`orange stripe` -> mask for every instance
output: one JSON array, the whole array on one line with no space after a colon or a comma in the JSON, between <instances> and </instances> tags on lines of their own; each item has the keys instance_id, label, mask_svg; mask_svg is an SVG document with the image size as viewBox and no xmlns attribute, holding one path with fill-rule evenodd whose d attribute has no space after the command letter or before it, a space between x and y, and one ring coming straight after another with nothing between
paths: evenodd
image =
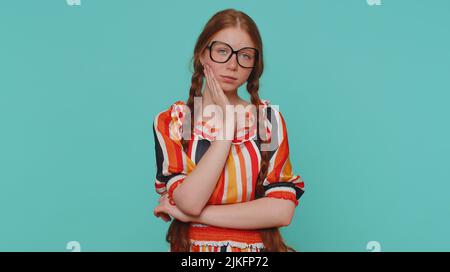
<instances>
[{"instance_id":1,"label":"orange stripe","mask_svg":"<svg viewBox=\"0 0 450 272\"><path fill-rule=\"evenodd\" d=\"M278 180L280 179L282 170L289 156L289 150L287 144L286 139L283 139L283 140L280 147L278 149L277 156L275 159L274 165L275 165L273 170L276 178Z\"/></svg>"},{"instance_id":2,"label":"orange stripe","mask_svg":"<svg viewBox=\"0 0 450 272\"><path fill-rule=\"evenodd\" d=\"M281 178L280 176L280 181L289 181L293 176L292 167L289 156L286 161L284 169Z\"/></svg>"},{"instance_id":3,"label":"orange stripe","mask_svg":"<svg viewBox=\"0 0 450 272\"><path fill-rule=\"evenodd\" d=\"M247 201L246 197L247 193L247 182L246 167L243 155L241 149L236 144L235 146L236 152L238 156L241 171L242 189L242 202Z\"/></svg>"}]
</instances>

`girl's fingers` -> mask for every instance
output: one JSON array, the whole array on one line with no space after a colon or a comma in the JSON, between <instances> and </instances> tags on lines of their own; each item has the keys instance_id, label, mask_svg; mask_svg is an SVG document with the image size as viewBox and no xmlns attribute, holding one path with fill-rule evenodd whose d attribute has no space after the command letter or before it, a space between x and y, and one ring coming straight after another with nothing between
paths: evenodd
<instances>
[{"instance_id":1,"label":"girl's fingers","mask_svg":"<svg viewBox=\"0 0 450 272\"><path fill-rule=\"evenodd\" d=\"M209 69L212 82L213 83L215 87L216 87L221 87L217 85L217 81L215 77L214 73L210 67ZM217 88L215 89L218 90Z\"/></svg>"},{"instance_id":2,"label":"girl's fingers","mask_svg":"<svg viewBox=\"0 0 450 272\"><path fill-rule=\"evenodd\" d=\"M215 78L214 74L211 68L209 69L210 73L210 79L213 90L214 95L214 99L217 106L220 106L221 104L221 97L220 99L221 92L223 92L220 86Z\"/></svg>"},{"instance_id":3,"label":"girl's fingers","mask_svg":"<svg viewBox=\"0 0 450 272\"><path fill-rule=\"evenodd\" d=\"M212 70L210 68L211 80L211 81L213 85L217 96L220 97L220 96L223 92L223 90L222 90L220 85L217 80Z\"/></svg>"},{"instance_id":4,"label":"girl's fingers","mask_svg":"<svg viewBox=\"0 0 450 272\"><path fill-rule=\"evenodd\" d=\"M204 70L206 81L207 86L213 96L214 90L212 88L211 84L211 80L209 70L207 66L206 64Z\"/></svg>"},{"instance_id":5,"label":"girl's fingers","mask_svg":"<svg viewBox=\"0 0 450 272\"><path fill-rule=\"evenodd\" d=\"M158 207L156 208L155 208L153 212L154 214L154 216L159 217L159 211Z\"/></svg>"},{"instance_id":6,"label":"girl's fingers","mask_svg":"<svg viewBox=\"0 0 450 272\"><path fill-rule=\"evenodd\" d=\"M171 218L168 213L163 210L162 206L159 206L154 209L154 215L157 217L161 217L161 219L162 219L166 222L167 222L171 220Z\"/></svg>"},{"instance_id":7,"label":"girl's fingers","mask_svg":"<svg viewBox=\"0 0 450 272\"><path fill-rule=\"evenodd\" d=\"M171 219L172 218L168 215L164 213L162 215L161 213L161 218L166 222L170 221Z\"/></svg>"},{"instance_id":8,"label":"girl's fingers","mask_svg":"<svg viewBox=\"0 0 450 272\"><path fill-rule=\"evenodd\" d=\"M171 219L171 218L168 214L160 212L161 213L157 213L156 217L159 217L166 222L170 221Z\"/></svg>"},{"instance_id":9,"label":"girl's fingers","mask_svg":"<svg viewBox=\"0 0 450 272\"><path fill-rule=\"evenodd\" d=\"M214 76L212 80L214 85L215 85L217 94L218 95L220 96L223 92L216 78Z\"/></svg>"},{"instance_id":10,"label":"girl's fingers","mask_svg":"<svg viewBox=\"0 0 450 272\"><path fill-rule=\"evenodd\" d=\"M211 68L206 63L205 65L205 75L207 78L207 82L209 90L210 89L213 101L215 102L215 105L220 106L224 104L228 104L227 99L218 81L214 75L214 73ZM224 109L222 108L222 110L226 110Z\"/></svg>"},{"instance_id":11,"label":"girl's fingers","mask_svg":"<svg viewBox=\"0 0 450 272\"><path fill-rule=\"evenodd\" d=\"M216 79L212 70L210 68L211 79L214 89L216 93L216 95L219 95L219 91L221 90L220 84L219 86L218 83Z\"/></svg>"},{"instance_id":12,"label":"girl's fingers","mask_svg":"<svg viewBox=\"0 0 450 272\"><path fill-rule=\"evenodd\" d=\"M207 77L208 83L208 87L210 90L213 96L215 96L215 90L212 79L212 74L209 66L207 64L206 66Z\"/></svg>"},{"instance_id":13,"label":"girl's fingers","mask_svg":"<svg viewBox=\"0 0 450 272\"><path fill-rule=\"evenodd\" d=\"M208 89L210 90L212 97L213 101L217 103L217 92L214 84L212 78L212 72L209 66L207 64L206 67L207 79Z\"/></svg>"}]
</instances>

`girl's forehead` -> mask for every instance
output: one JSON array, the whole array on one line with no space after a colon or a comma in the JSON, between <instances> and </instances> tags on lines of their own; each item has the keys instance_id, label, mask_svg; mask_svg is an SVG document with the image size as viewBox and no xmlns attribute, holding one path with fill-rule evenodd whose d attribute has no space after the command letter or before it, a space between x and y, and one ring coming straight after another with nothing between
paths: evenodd
<instances>
[{"instance_id":1,"label":"girl's forehead","mask_svg":"<svg viewBox=\"0 0 450 272\"><path fill-rule=\"evenodd\" d=\"M224 42L230 45L234 50L239 49L245 47L255 47L255 46L247 32L239 28L226 28L214 34L212 38L211 37L211 41L217 40L218 41Z\"/></svg>"}]
</instances>

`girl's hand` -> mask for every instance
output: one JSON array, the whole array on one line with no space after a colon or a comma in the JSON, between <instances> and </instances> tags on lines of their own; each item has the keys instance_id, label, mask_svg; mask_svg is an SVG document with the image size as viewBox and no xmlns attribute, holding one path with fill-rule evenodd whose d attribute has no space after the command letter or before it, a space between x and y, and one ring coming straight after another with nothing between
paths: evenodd
<instances>
[{"instance_id":1,"label":"girl's hand","mask_svg":"<svg viewBox=\"0 0 450 272\"><path fill-rule=\"evenodd\" d=\"M219 83L215 77L213 70L205 63L203 66L204 68L204 72L206 80L207 88L211 93L211 95L214 104L220 107L225 118L227 117L226 112L226 105L231 105L228 98L225 94ZM234 127L231 129L234 131L237 125L236 113L233 110L233 117L232 115ZM227 119L224 119L221 128L224 128L226 123Z\"/></svg>"},{"instance_id":2,"label":"girl's hand","mask_svg":"<svg viewBox=\"0 0 450 272\"><path fill-rule=\"evenodd\" d=\"M225 107L226 105L230 105L230 103L226 95L225 95L223 90L215 77L213 70L205 63L203 72L204 72L208 89L209 91L210 89L211 94L214 104L220 106L222 109L223 113L225 113Z\"/></svg>"},{"instance_id":3,"label":"girl's hand","mask_svg":"<svg viewBox=\"0 0 450 272\"><path fill-rule=\"evenodd\" d=\"M154 210L154 215L157 217L161 217L161 219L162 219L166 222L172 221L171 220L171 218L168 213L160 211L156 211L156 207ZM163 196L164 197L168 194L166 193L160 197L158 201L159 202L158 206L160 205L162 200L163 200Z\"/></svg>"},{"instance_id":4,"label":"girl's hand","mask_svg":"<svg viewBox=\"0 0 450 272\"><path fill-rule=\"evenodd\" d=\"M171 217L183 222L192 222L193 218L190 216L184 213L180 210L174 205L170 204L167 194L165 194L159 198L159 204L154 210L154 214L156 217L160 217L166 222L171 221Z\"/></svg>"}]
</instances>

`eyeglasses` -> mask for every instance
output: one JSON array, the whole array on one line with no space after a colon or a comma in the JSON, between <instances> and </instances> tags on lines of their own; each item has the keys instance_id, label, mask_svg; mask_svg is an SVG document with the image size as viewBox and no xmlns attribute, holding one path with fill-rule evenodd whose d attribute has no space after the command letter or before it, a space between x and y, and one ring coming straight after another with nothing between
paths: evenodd
<instances>
[{"instance_id":1,"label":"eyeglasses","mask_svg":"<svg viewBox=\"0 0 450 272\"><path fill-rule=\"evenodd\" d=\"M219 63L224 63L228 62L232 55L236 53L236 58L239 65L244 68L255 68L256 61L259 55L259 51L255 48L251 47L245 47L238 50L233 50L229 44L222 42L218 41L214 41L207 47L210 52L210 57L212 61Z\"/></svg>"}]
</instances>

